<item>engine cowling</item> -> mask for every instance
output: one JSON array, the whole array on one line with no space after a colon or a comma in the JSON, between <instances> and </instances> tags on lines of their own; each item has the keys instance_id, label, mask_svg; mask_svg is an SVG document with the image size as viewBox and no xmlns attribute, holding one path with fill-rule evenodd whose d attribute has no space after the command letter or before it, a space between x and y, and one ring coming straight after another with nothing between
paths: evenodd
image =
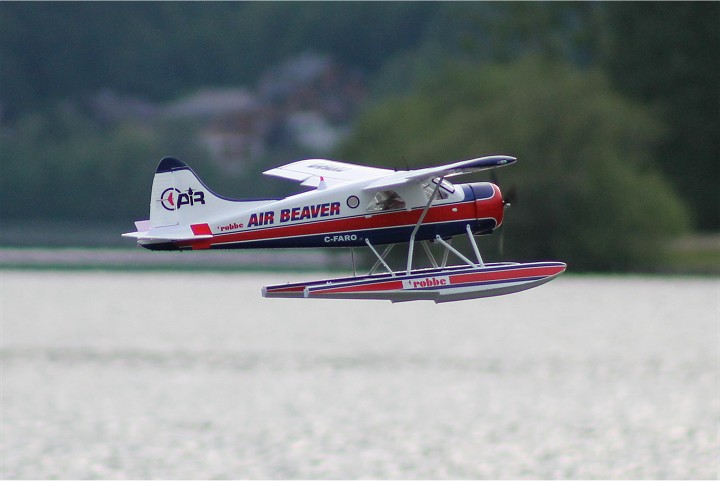
<instances>
[{"instance_id":1,"label":"engine cowling","mask_svg":"<svg viewBox=\"0 0 720 481\"><path fill-rule=\"evenodd\" d=\"M505 205L500 188L495 184L488 182L469 183L468 185L474 196L475 200L476 217L478 221L478 230L477 234L488 234L502 225L504 215ZM494 225L490 221L494 221Z\"/></svg>"}]
</instances>

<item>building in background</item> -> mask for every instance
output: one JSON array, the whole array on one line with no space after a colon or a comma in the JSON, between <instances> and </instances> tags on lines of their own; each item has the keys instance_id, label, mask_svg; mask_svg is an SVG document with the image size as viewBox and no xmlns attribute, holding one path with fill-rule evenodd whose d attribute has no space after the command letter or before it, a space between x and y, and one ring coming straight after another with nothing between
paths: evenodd
<instances>
[{"instance_id":1,"label":"building in background","mask_svg":"<svg viewBox=\"0 0 720 481\"><path fill-rule=\"evenodd\" d=\"M364 78L359 72L338 63L326 56L306 53L275 66L262 75L255 90L241 88L203 89L173 102L159 109L159 116L165 120L191 122L197 125L198 138L211 155L211 160L228 172L240 173L248 167L261 161L268 154L279 150L295 152L299 155L322 156L329 154L348 133L350 124L361 102L366 98L367 92Z\"/></svg>"}]
</instances>

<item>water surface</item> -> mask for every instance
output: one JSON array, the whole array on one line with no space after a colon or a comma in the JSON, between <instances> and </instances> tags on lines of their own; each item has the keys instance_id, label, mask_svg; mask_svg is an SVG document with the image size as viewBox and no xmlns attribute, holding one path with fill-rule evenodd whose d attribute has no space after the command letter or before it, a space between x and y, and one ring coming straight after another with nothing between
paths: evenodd
<instances>
[{"instance_id":1,"label":"water surface","mask_svg":"<svg viewBox=\"0 0 720 481\"><path fill-rule=\"evenodd\" d=\"M718 279L565 276L531 291L497 298L436 305L428 301L393 305L388 302L262 299L260 285L310 278L307 274L267 275L176 273L56 273L2 271L1 477L5 478L700 478L718 477L718 337L720 290Z\"/></svg>"}]
</instances>

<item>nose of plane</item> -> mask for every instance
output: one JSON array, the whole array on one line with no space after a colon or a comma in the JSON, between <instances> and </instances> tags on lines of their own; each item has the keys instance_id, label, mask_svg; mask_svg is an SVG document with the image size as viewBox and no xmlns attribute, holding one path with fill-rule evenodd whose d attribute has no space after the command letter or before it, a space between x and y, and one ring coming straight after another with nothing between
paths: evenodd
<instances>
[{"instance_id":1,"label":"nose of plane","mask_svg":"<svg viewBox=\"0 0 720 481\"><path fill-rule=\"evenodd\" d=\"M493 230L499 227L503 222L505 206L500 188L496 185L488 182L470 184L475 195L476 216L482 225L486 221L494 220L494 227L491 222L488 230Z\"/></svg>"}]
</instances>

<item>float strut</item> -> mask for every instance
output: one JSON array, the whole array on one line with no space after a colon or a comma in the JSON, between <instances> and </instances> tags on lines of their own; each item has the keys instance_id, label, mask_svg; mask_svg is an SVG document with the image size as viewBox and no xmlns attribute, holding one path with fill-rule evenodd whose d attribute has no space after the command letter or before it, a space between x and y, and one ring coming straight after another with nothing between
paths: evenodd
<instances>
[{"instance_id":1,"label":"float strut","mask_svg":"<svg viewBox=\"0 0 720 481\"><path fill-rule=\"evenodd\" d=\"M354 247L352 247L350 248L351 252L351 256L353 273L353 277L356 277L356 266L354 252Z\"/></svg>"},{"instance_id":2,"label":"float strut","mask_svg":"<svg viewBox=\"0 0 720 481\"><path fill-rule=\"evenodd\" d=\"M480 252L473 235L469 224L466 225L466 229L472 246L478 261L478 265L481 267L484 267L484 263L482 258Z\"/></svg>"},{"instance_id":3,"label":"float strut","mask_svg":"<svg viewBox=\"0 0 720 481\"><path fill-rule=\"evenodd\" d=\"M384 257L387 255L394 245L395 244L389 244L385 249L381 257L376 250L367 238L365 238L365 242L378 259L371 269L368 275L372 275L381 263L394 278L395 274L384 260Z\"/></svg>"},{"instance_id":4,"label":"float strut","mask_svg":"<svg viewBox=\"0 0 720 481\"><path fill-rule=\"evenodd\" d=\"M448 257L450 250L446 247L444 251L443 256L441 263L441 267L445 268L447 264ZM452 238L449 238L447 242L448 246L452 244Z\"/></svg>"},{"instance_id":5,"label":"float strut","mask_svg":"<svg viewBox=\"0 0 720 481\"><path fill-rule=\"evenodd\" d=\"M451 251L467 264L474 267L483 267L474 263L457 250L450 245L439 236L436 236L436 241L444 245L447 249Z\"/></svg>"},{"instance_id":6,"label":"float strut","mask_svg":"<svg viewBox=\"0 0 720 481\"><path fill-rule=\"evenodd\" d=\"M421 244L425 251L431 263L434 268L438 268L438 265L430 249L427 241L421 241Z\"/></svg>"}]
</instances>

